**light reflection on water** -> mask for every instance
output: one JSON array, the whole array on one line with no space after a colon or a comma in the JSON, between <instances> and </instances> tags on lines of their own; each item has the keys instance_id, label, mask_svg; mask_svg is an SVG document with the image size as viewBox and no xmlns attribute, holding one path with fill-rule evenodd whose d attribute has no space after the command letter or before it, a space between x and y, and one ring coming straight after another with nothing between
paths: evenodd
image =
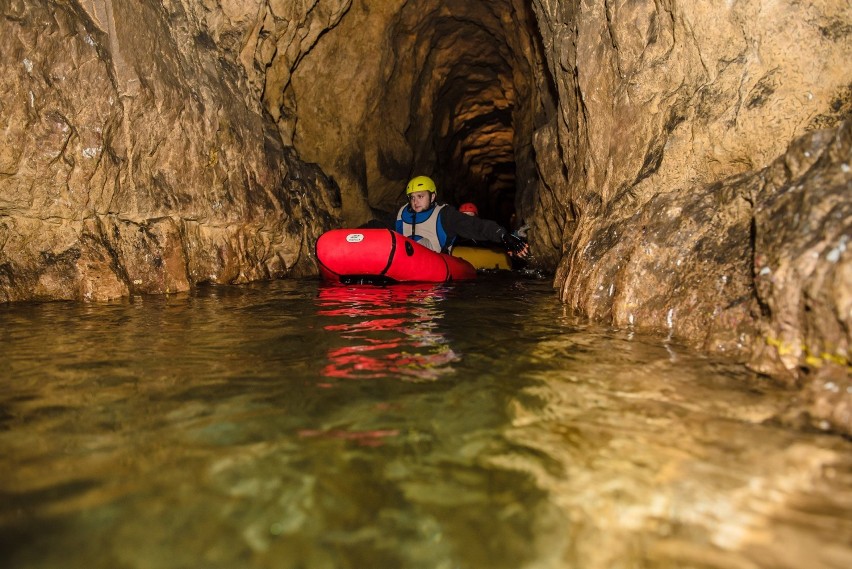
<instances>
[{"instance_id":1,"label":"light reflection on water","mask_svg":"<svg viewBox=\"0 0 852 569\"><path fill-rule=\"evenodd\" d=\"M322 372L324 377L348 379L392 377L413 380L434 380L454 370L449 364L459 359L440 330L439 325L444 315L441 304L448 294L448 286L444 284L401 284L390 287L375 287L330 285L321 287L318 294L318 316L333 319L334 323L325 324L322 329L337 334L350 344L328 351L327 358L329 362Z\"/></svg>"},{"instance_id":2,"label":"light reflection on water","mask_svg":"<svg viewBox=\"0 0 852 569\"><path fill-rule=\"evenodd\" d=\"M113 304L0 305L0 555L5 567L300 567L315 568L410 567L414 568L823 567L852 567L852 443L840 438L792 431L771 421L790 396L733 365L701 357L672 344L588 325L565 314L545 282L487 278L471 283L380 288L324 286L312 281L289 281L235 288L209 288L186 295L140 298Z\"/></svg>"}]
</instances>

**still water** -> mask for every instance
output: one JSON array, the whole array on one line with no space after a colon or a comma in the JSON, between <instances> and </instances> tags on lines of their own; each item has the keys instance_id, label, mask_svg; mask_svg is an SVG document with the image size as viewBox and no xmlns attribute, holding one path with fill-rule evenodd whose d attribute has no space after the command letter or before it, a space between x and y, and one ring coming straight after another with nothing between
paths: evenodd
<instances>
[{"instance_id":1,"label":"still water","mask_svg":"<svg viewBox=\"0 0 852 569\"><path fill-rule=\"evenodd\" d=\"M381 288L330 286L307 280L200 289L184 296L140 297L109 304L50 303L0 306L0 565L5 568L425 568L780 568L852 567L852 442L840 437L792 430L772 420L792 395L732 364L699 355L665 340L590 325L566 314L546 281L488 276L475 282Z\"/></svg>"}]
</instances>

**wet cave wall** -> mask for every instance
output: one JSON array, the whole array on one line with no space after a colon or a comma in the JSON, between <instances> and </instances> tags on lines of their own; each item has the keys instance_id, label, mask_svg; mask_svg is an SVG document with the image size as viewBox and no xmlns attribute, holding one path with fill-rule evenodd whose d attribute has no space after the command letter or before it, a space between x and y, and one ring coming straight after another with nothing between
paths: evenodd
<instances>
[{"instance_id":1,"label":"wet cave wall","mask_svg":"<svg viewBox=\"0 0 852 569\"><path fill-rule=\"evenodd\" d=\"M106 300L139 293L182 292L199 283L234 283L315 273L312 244L322 231L337 222L332 213L340 199L333 183L318 166L304 163L281 138L275 119L261 107L264 74L256 69L254 59L267 49L255 39L268 33L264 26L281 27L279 40L294 58L312 42L334 19L317 24L306 13L287 2L256 3L71 1L1 0L0 29L5 47L0 54L0 133L0 301L71 299Z\"/></svg>"},{"instance_id":2,"label":"wet cave wall","mask_svg":"<svg viewBox=\"0 0 852 569\"><path fill-rule=\"evenodd\" d=\"M134 294L182 291L202 283L233 283L316 274L312 251L316 237L331 226L357 224L399 206L409 176L431 174L446 202L476 201L483 214L511 227L527 222L536 266L553 273L555 290L571 309L616 326L659 333L740 358L757 370L801 388L800 420L852 433L852 389L849 383L852 270L849 248L852 214L852 8L846 0L700 3L678 1L432 0L163 0L137 3L108 0L0 0L0 83L0 301L71 299L105 300Z\"/></svg>"},{"instance_id":3,"label":"wet cave wall","mask_svg":"<svg viewBox=\"0 0 852 569\"><path fill-rule=\"evenodd\" d=\"M806 388L800 399L809 410L796 418L824 428L852 429L852 396L849 355L852 324L852 260L848 246L852 230L852 66L852 6L844 1L691 3L687 2L560 2L544 0L534 3L549 68L559 96L556 117L533 135L537 154L543 185L537 202L565 212L566 220L554 285L570 307L596 319L626 328L644 329L684 339L707 350L726 352L744 358L753 369ZM553 226L539 209L532 234L534 245L542 223Z\"/></svg>"}]
</instances>

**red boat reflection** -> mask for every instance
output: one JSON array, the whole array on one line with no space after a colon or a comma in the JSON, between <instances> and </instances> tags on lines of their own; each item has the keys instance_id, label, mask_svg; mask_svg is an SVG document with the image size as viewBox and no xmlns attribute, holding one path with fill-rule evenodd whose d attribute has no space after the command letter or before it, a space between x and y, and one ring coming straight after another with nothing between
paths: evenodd
<instances>
[{"instance_id":1,"label":"red boat reflection","mask_svg":"<svg viewBox=\"0 0 852 569\"><path fill-rule=\"evenodd\" d=\"M401 433L395 429L384 430L380 429L376 430L350 431L339 429L326 431L305 429L298 432L298 437L303 438L338 439L338 440L351 441L360 446L375 447L381 446L385 443L385 439L396 437Z\"/></svg>"},{"instance_id":2,"label":"red boat reflection","mask_svg":"<svg viewBox=\"0 0 852 569\"><path fill-rule=\"evenodd\" d=\"M328 318L323 330L335 333L327 353L328 363L321 372L328 379L367 379L388 377L411 381L423 381L434 380L452 371L451 363L459 359L438 329L438 324L444 315L441 305L446 298L448 287L443 284L400 284L381 287L376 286L328 284L320 287L317 302L319 316Z\"/></svg>"}]
</instances>

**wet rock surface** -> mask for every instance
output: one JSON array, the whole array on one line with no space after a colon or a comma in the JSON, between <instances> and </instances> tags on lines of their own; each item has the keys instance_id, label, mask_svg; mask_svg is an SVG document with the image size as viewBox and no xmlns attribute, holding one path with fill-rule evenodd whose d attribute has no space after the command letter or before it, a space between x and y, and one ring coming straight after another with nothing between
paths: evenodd
<instances>
[{"instance_id":1,"label":"wet rock surface","mask_svg":"<svg viewBox=\"0 0 852 569\"><path fill-rule=\"evenodd\" d=\"M609 224L593 228L588 236L576 236L586 245L571 252L570 265L560 289L564 301L594 318L638 330L662 331L672 336L688 339L703 349L726 352L748 360L750 367L789 383L807 385L810 416L798 418L820 426L850 431L849 351L850 347L850 263L847 245L852 229L852 203L849 198L852 179L847 171L852 123L846 123L841 129L816 132L796 141L784 155L760 172L736 175L717 183L694 187L690 193L671 192L655 196L629 218L611 214ZM829 378L818 382L824 387L814 390L812 378Z\"/></svg>"},{"instance_id":2,"label":"wet rock surface","mask_svg":"<svg viewBox=\"0 0 852 569\"><path fill-rule=\"evenodd\" d=\"M586 4L540 1L534 3L547 59L558 95L558 113L550 125L536 132L536 149L560 148L560 155L539 163L544 181L549 179L567 220L554 282L566 304L597 319L685 338L704 348L736 354L756 369L804 388L805 410L797 419L846 432L852 430L850 381L850 265L846 247L852 233L850 222L850 110L852 106L848 73L841 71L852 52L849 33L852 16L848 3L748 2L708 8L683 3L667 6L647 2ZM538 250L553 237L534 226L533 243Z\"/></svg>"},{"instance_id":3,"label":"wet rock surface","mask_svg":"<svg viewBox=\"0 0 852 569\"><path fill-rule=\"evenodd\" d=\"M220 23L202 7L197 15L178 2L154 6L101 1L70 3L46 2L3 2L0 24L6 44L2 54L2 116L4 138L0 159L0 299L7 301L37 299L108 299L133 294L183 291L200 282L231 283L312 273L312 242L331 222L338 197L336 187L318 167L304 163L282 143L274 122L262 112L259 99L245 88L246 74L238 63L237 46L226 41L233 29Z\"/></svg>"},{"instance_id":4,"label":"wet rock surface","mask_svg":"<svg viewBox=\"0 0 852 569\"><path fill-rule=\"evenodd\" d=\"M229 283L314 274L313 242L327 227L354 225L399 205L406 178L423 173L434 176L444 202L476 201L482 214L513 228L526 221L537 267L555 273L554 286L569 308L602 321L684 339L704 349L729 353L757 370L802 389L786 420L852 433L849 353L852 307L850 202L852 7L840 0L730 3L711 7L691 3L409 0L376 3L359 0L119 3L112 0L8 0L0 4L0 31L7 42L0 56L0 300L109 299L131 294L182 291L204 282Z\"/></svg>"}]
</instances>

